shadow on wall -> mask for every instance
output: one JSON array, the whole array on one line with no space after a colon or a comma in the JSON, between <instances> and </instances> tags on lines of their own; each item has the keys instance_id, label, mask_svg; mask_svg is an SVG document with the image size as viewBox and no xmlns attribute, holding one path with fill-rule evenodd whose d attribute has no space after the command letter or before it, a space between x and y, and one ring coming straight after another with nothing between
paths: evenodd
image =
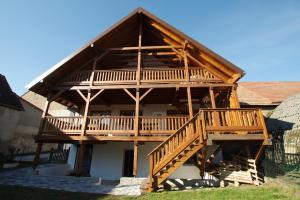
<instances>
[{"instance_id":1,"label":"shadow on wall","mask_svg":"<svg viewBox=\"0 0 300 200\"><path fill-rule=\"evenodd\" d=\"M294 125L294 123L289 122L277 119L272 118L268 118L266 121L266 123L269 133L272 133L273 138L274 136L278 136L275 134L282 133L286 130L292 130ZM275 135L273 135L274 132Z\"/></svg>"}]
</instances>

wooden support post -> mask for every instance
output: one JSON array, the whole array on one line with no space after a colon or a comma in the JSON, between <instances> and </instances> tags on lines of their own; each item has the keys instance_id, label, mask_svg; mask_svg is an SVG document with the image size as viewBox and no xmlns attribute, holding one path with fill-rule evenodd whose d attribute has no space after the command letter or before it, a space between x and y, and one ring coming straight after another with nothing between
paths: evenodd
<instances>
[{"instance_id":1,"label":"wooden support post","mask_svg":"<svg viewBox=\"0 0 300 200\"><path fill-rule=\"evenodd\" d=\"M139 134L139 119L140 101L140 94L139 90L136 91L136 95L135 100L136 100L135 111L135 119L134 124L135 138L137 138ZM138 166L138 144L137 139L135 139L134 144L134 156L133 171L133 175L136 176L137 176Z\"/></svg>"},{"instance_id":2,"label":"wooden support post","mask_svg":"<svg viewBox=\"0 0 300 200\"><path fill-rule=\"evenodd\" d=\"M133 168L133 176L137 177L135 176L137 176L138 166L138 142L136 141L134 141L134 153Z\"/></svg>"},{"instance_id":3,"label":"wooden support post","mask_svg":"<svg viewBox=\"0 0 300 200\"><path fill-rule=\"evenodd\" d=\"M232 92L233 92L233 94L236 104L236 108L240 108L240 103L238 97L237 90L237 86L235 86Z\"/></svg>"},{"instance_id":4,"label":"wooden support post","mask_svg":"<svg viewBox=\"0 0 300 200\"><path fill-rule=\"evenodd\" d=\"M192 118L193 118L193 113L192 102L191 89L188 85L187 90L187 95L188 103L189 117Z\"/></svg>"},{"instance_id":5,"label":"wooden support post","mask_svg":"<svg viewBox=\"0 0 300 200\"><path fill-rule=\"evenodd\" d=\"M185 43L183 45L183 49L184 49L183 53L184 63L185 75L186 83L189 85L189 69L187 55L186 49L187 45L187 41L185 41ZM187 89L188 108L189 112L189 117L192 118L194 114L193 115L192 101L191 90L190 86L188 86Z\"/></svg>"},{"instance_id":6,"label":"wooden support post","mask_svg":"<svg viewBox=\"0 0 300 200\"><path fill-rule=\"evenodd\" d=\"M259 149L255 157L255 163L257 163L257 162L261 156L265 148L265 145L262 144Z\"/></svg>"},{"instance_id":7,"label":"wooden support post","mask_svg":"<svg viewBox=\"0 0 300 200\"><path fill-rule=\"evenodd\" d=\"M136 101L135 108L135 124L134 128L135 132L135 136L138 136L139 126L139 117L140 103L139 105L140 101L140 93L138 89L136 92L136 98L135 96Z\"/></svg>"},{"instance_id":8,"label":"wooden support post","mask_svg":"<svg viewBox=\"0 0 300 200\"><path fill-rule=\"evenodd\" d=\"M236 88L237 86L236 85L231 88L230 99L230 108L240 108L240 104L238 98Z\"/></svg>"},{"instance_id":9,"label":"wooden support post","mask_svg":"<svg viewBox=\"0 0 300 200\"><path fill-rule=\"evenodd\" d=\"M215 96L214 91L212 87L209 87L209 91L211 103L212 108L215 109L216 107ZM213 122L217 127L219 124L219 119L218 114L217 112L213 112Z\"/></svg>"},{"instance_id":10,"label":"wooden support post","mask_svg":"<svg viewBox=\"0 0 300 200\"><path fill-rule=\"evenodd\" d=\"M38 135L41 135L44 127L45 121L45 117L47 116L51 102L50 98L51 100L50 94L49 94L46 100L43 111L41 118L40 124L39 128Z\"/></svg>"},{"instance_id":11,"label":"wooden support post","mask_svg":"<svg viewBox=\"0 0 300 200\"><path fill-rule=\"evenodd\" d=\"M37 146L34 159L32 167L34 168L32 169L36 169L37 166L39 162L40 158L40 154L42 149L42 145L43 145L40 141L37 145Z\"/></svg>"},{"instance_id":12,"label":"wooden support post","mask_svg":"<svg viewBox=\"0 0 300 200\"><path fill-rule=\"evenodd\" d=\"M77 152L75 166L75 172L76 176L81 176L82 174L82 165L84 156L85 146L82 142L77 149Z\"/></svg>"},{"instance_id":13,"label":"wooden support post","mask_svg":"<svg viewBox=\"0 0 300 200\"><path fill-rule=\"evenodd\" d=\"M81 133L82 138L85 134L87 122L87 117L89 109L90 103L91 94L91 90L88 90L88 94L86 98L86 102L83 118Z\"/></svg>"},{"instance_id":14,"label":"wooden support post","mask_svg":"<svg viewBox=\"0 0 300 200\"><path fill-rule=\"evenodd\" d=\"M137 85L140 85L141 68L142 62L142 54L141 50L142 44L142 18L140 18L139 21L139 26L138 41L138 45L139 49L138 47L137 64L137 75L136 79L137 81Z\"/></svg>"},{"instance_id":15,"label":"wooden support post","mask_svg":"<svg viewBox=\"0 0 300 200\"><path fill-rule=\"evenodd\" d=\"M212 87L209 87L209 91L211 103L211 105L213 109L216 108L216 104L215 99L214 91Z\"/></svg>"},{"instance_id":16,"label":"wooden support post","mask_svg":"<svg viewBox=\"0 0 300 200\"><path fill-rule=\"evenodd\" d=\"M185 76L187 82L188 84L190 79L189 74L189 69L187 55L186 50L184 50L184 55L183 53L184 58L184 62Z\"/></svg>"},{"instance_id":17,"label":"wooden support post","mask_svg":"<svg viewBox=\"0 0 300 200\"><path fill-rule=\"evenodd\" d=\"M49 93L45 103L43 111L41 118L38 134L39 135L37 136L42 135L43 130L45 122L45 117L47 116L51 102L51 96ZM42 145L44 145L40 142L38 142L37 146L33 163L33 169L37 169L36 168L39 162L40 158L40 154L42 149Z\"/></svg>"},{"instance_id":18,"label":"wooden support post","mask_svg":"<svg viewBox=\"0 0 300 200\"><path fill-rule=\"evenodd\" d=\"M258 112L261 123L261 125L263 128L264 139L264 143L262 144L266 145L270 145L269 137L267 129L265 122L264 117L261 110L260 108Z\"/></svg>"},{"instance_id":19,"label":"wooden support post","mask_svg":"<svg viewBox=\"0 0 300 200\"><path fill-rule=\"evenodd\" d=\"M204 148L203 150L200 150L197 154L197 160L200 170L200 175L203 179L204 178L206 158L207 152Z\"/></svg>"}]
</instances>

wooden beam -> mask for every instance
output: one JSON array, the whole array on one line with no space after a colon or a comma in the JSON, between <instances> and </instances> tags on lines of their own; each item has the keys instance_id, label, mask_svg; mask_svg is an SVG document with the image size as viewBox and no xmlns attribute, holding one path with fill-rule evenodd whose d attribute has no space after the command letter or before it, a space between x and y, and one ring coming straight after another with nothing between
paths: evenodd
<instances>
[{"instance_id":1,"label":"wooden beam","mask_svg":"<svg viewBox=\"0 0 300 200\"><path fill-rule=\"evenodd\" d=\"M134 123L135 121L134 125L135 135L136 138L138 136L139 126L139 117L140 103L139 105L140 101L140 93L138 89L136 92L136 98L135 96L136 101L135 108L135 118Z\"/></svg>"},{"instance_id":2,"label":"wooden beam","mask_svg":"<svg viewBox=\"0 0 300 200\"><path fill-rule=\"evenodd\" d=\"M178 55L174 52L142 52L142 54L141 52L142 56L167 56ZM114 54L113 55L113 56L120 57L135 57L137 56L136 53L116 53Z\"/></svg>"},{"instance_id":3,"label":"wooden beam","mask_svg":"<svg viewBox=\"0 0 300 200\"><path fill-rule=\"evenodd\" d=\"M65 92L65 90L61 89L57 92L57 93L50 97L52 98L48 99L51 101L55 101L61 94Z\"/></svg>"},{"instance_id":4,"label":"wooden beam","mask_svg":"<svg viewBox=\"0 0 300 200\"><path fill-rule=\"evenodd\" d=\"M137 177L136 176L138 175L137 171L138 173L138 142L136 141L134 141L134 152L133 167L133 176Z\"/></svg>"},{"instance_id":5,"label":"wooden beam","mask_svg":"<svg viewBox=\"0 0 300 200\"><path fill-rule=\"evenodd\" d=\"M229 77L224 75L224 74L221 73L221 71L219 72L213 69L211 65L204 64L202 63L197 59L188 53L187 52L187 57L189 58L197 64L197 65L206 69L211 73L225 82L228 82L229 78Z\"/></svg>"},{"instance_id":6,"label":"wooden beam","mask_svg":"<svg viewBox=\"0 0 300 200\"><path fill-rule=\"evenodd\" d=\"M123 88L124 91L135 101L136 101L136 98L130 93L131 92L127 90L129 89Z\"/></svg>"},{"instance_id":7,"label":"wooden beam","mask_svg":"<svg viewBox=\"0 0 300 200\"><path fill-rule=\"evenodd\" d=\"M49 93L45 103L43 111L40 122L39 128L38 135L41 135L42 133L42 131L44 127L45 121L45 117L47 116L49 109L51 101L50 102L51 97Z\"/></svg>"},{"instance_id":8,"label":"wooden beam","mask_svg":"<svg viewBox=\"0 0 300 200\"><path fill-rule=\"evenodd\" d=\"M80 144L78 148L77 149L77 153L75 165L75 172L76 176L81 176L82 174L82 167L84 155L85 148L85 144Z\"/></svg>"},{"instance_id":9,"label":"wooden beam","mask_svg":"<svg viewBox=\"0 0 300 200\"><path fill-rule=\"evenodd\" d=\"M133 141L144 142L160 142L165 141L168 137L170 135L162 136L137 136L139 137L131 136L108 136L90 135L86 135L82 137L79 135L74 135L63 134L59 135L52 135L54 136L47 135L35 136L35 140L38 142L51 143L64 142L69 143L81 141L88 141L97 143L100 141L128 141L135 142Z\"/></svg>"},{"instance_id":10,"label":"wooden beam","mask_svg":"<svg viewBox=\"0 0 300 200\"><path fill-rule=\"evenodd\" d=\"M211 144L213 140L214 141L247 141L247 140L251 141L251 140L255 141L259 141L264 140L264 135L262 134L249 134L245 135L235 134L208 134L208 140L211 141L207 143Z\"/></svg>"},{"instance_id":11,"label":"wooden beam","mask_svg":"<svg viewBox=\"0 0 300 200\"><path fill-rule=\"evenodd\" d=\"M212 87L209 87L209 91L211 103L212 108L216 108L216 104L215 99L214 91Z\"/></svg>"},{"instance_id":12,"label":"wooden beam","mask_svg":"<svg viewBox=\"0 0 300 200\"><path fill-rule=\"evenodd\" d=\"M124 51L137 50L141 49L142 50L154 50L158 49L156 50L163 49L173 49L171 48L179 49L183 47L181 46L177 46L168 45L164 46L149 46L133 47L123 47L111 48L107 48L104 50L115 51Z\"/></svg>"},{"instance_id":13,"label":"wooden beam","mask_svg":"<svg viewBox=\"0 0 300 200\"><path fill-rule=\"evenodd\" d=\"M155 57L153 58L143 58L143 62L167 62L165 61L173 62L180 61L180 59L176 57L167 57L161 58ZM120 59L113 59L114 62L137 62L138 60L138 56L133 58L127 59L122 58Z\"/></svg>"},{"instance_id":14,"label":"wooden beam","mask_svg":"<svg viewBox=\"0 0 300 200\"><path fill-rule=\"evenodd\" d=\"M154 88L150 88L140 97L140 101L142 101L142 99L146 97Z\"/></svg>"},{"instance_id":15,"label":"wooden beam","mask_svg":"<svg viewBox=\"0 0 300 200\"><path fill-rule=\"evenodd\" d=\"M32 167L34 168L32 169L36 169L37 165L39 164L40 156L42 148L43 143L39 142L38 141L37 145L34 159Z\"/></svg>"},{"instance_id":16,"label":"wooden beam","mask_svg":"<svg viewBox=\"0 0 300 200\"><path fill-rule=\"evenodd\" d=\"M78 86L58 86L57 88L61 89L74 90L86 90L90 89L94 90L107 89L129 89L148 88L175 88L177 87L182 88L191 87L191 88L195 87L199 88L216 87L232 87L233 85L234 84L220 83L194 83L190 84L174 83L164 84L166 83L155 83L149 84L151 83L147 84L142 84L138 86L136 85L127 84L113 85L95 85L91 87L89 86L82 86L84 85Z\"/></svg>"},{"instance_id":17,"label":"wooden beam","mask_svg":"<svg viewBox=\"0 0 300 200\"><path fill-rule=\"evenodd\" d=\"M192 100L191 93L191 88L189 87L187 87L187 95L188 103L189 117L192 118L193 118L194 114L193 116Z\"/></svg>"},{"instance_id":18,"label":"wooden beam","mask_svg":"<svg viewBox=\"0 0 300 200\"><path fill-rule=\"evenodd\" d=\"M230 99L230 108L240 108L240 104L238 98L236 90L236 86L231 87L233 88L229 88L231 89L230 96L229 101Z\"/></svg>"},{"instance_id":19,"label":"wooden beam","mask_svg":"<svg viewBox=\"0 0 300 200\"><path fill-rule=\"evenodd\" d=\"M105 89L103 89L99 90L95 95L92 96L94 97L91 97L90 102L92 102L98 95L102 93Z\"/></svg>"},{"instance_id":20,"label":"wooden beam","mask_svg":"<svg viewBox=\"0 0 300 200\"><path fill-rule=\"evenodd\" d=\"M79 89L76 89L76 90L81 97L82 97L85 102L87 102L87 99Z\"/></svg>"},{"instance_id":21,"label":"wooden beam","mask_svg":"<svg viewBox=\"0 0 300 200\"><path fill-rule=\"evenodd\" d=\"M167 36L175 42L180 44L181 43L183 42L182 38L179 37L173 33L169 30L167 29L163 26L157 23L153 22L151 22L149 21L150 26L151 26L157 30L163 33L163 34Z\"/></svg>"},{"instance_id":22,"label":"wooden beam","mask_svg":"<svg viewBox=\"0 0 300 200\"><path fill-rule=\"evenodd\" d=\"M111 51L107 50L106 51L102 53L102 54L95 58L95 65L93 65L93 69L97 68L96 67L97 62L99 61Z\"/></svg>"},{"instance_id":23,"label":"wooden beam","mask_svg":"<svg viewBox=\"0 0 300 200\"><path fill-rule=\"evenodd\" d=\"M265 145L262 144L259 149L255 157L255 162L257 163L263 152L265 148Z\"/></svg>"},{"instance_id":24,"label":"wooden beam","mask_svg":"<svg viewBox=\"0 0 300 200\"><path fill-rule=\"evenodd\" d=\"M84 136L85 135L87 120L87 116L89 111L90 101L91 96L91 92L92 91L88 90L88 94L86 99L86 103L83 117L82 126L81 132L81 136Z\"/></svg>"}]
</instances>

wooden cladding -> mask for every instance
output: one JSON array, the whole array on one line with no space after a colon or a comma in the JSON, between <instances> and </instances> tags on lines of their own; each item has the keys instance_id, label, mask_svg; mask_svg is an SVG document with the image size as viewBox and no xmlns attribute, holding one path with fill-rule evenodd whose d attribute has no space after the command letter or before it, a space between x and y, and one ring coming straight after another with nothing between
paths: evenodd
<instances>
[{"instance_id":1,"label":"wooden cladding","mask_svg":"<svg viewBox=\"0 0 300 200\"><path fill-rule=\"evenodd\" d=\"M135 84L137 81L137 71L133 69L121 69L117 70L94 70L94 76L91 76L92 70L83 71L79 71L70 75L63 80L61 84L64 85L86 85L90 84L90 77L93 77L93 84L97 85L100 84ZM141 70L140 79L141 83L146 83L175 82L186 82L186 74L184 68L144 68ZM205 82L222 82L221 80L206 70L202 68L189 68L189 77L190 81Z\"/></svg>"}]
</instances>

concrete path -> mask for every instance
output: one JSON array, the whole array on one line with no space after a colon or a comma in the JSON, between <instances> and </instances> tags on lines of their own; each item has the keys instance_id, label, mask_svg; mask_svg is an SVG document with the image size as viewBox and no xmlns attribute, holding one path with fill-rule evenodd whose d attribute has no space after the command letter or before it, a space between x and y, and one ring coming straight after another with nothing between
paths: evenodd
<instances>
[{"instance_id":1,"label":"concrete path","mask_svg":"<svg viewBox=\"0 0 300 200\"><path fill-rule=\"evenodd\" d=\"M33 187L50 189L68 191L75 192L96 193L100 194L121 195L141 195L140 186L139 184L131 185L97 185L98 180L96 178L82 177L60 176L55 176L35 175L31 168L22 168L24 169L19 169L11 171L8 171L0 173L0 184L9 185L13 185ZM49 164L45 165L45 166L49 167ZM42 166L38 166L41 168Z\"/></svg>"}]
</instances>

